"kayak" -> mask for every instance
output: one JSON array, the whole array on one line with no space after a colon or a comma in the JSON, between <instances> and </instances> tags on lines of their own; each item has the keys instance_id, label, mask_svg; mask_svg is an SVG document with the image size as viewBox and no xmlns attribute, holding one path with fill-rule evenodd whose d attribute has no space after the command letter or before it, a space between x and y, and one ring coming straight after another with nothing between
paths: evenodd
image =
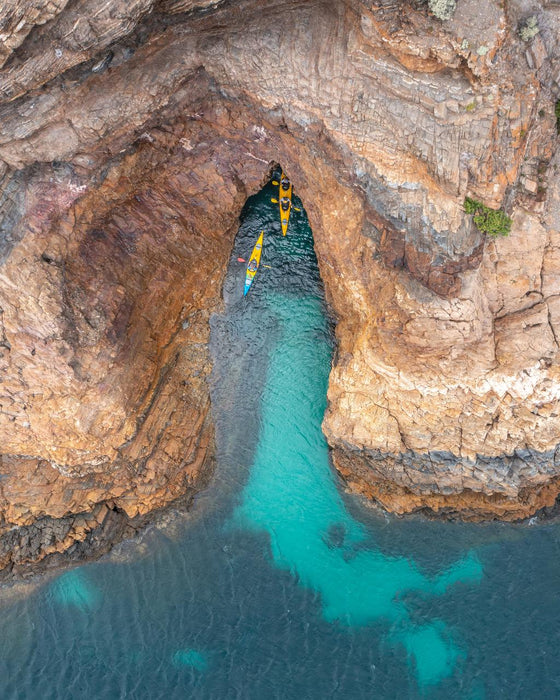
<instances>
[{"instance_id":1,"label":"kayak","mask_svg":"<svg viewBox=\"0 0 560 700\"><path fill-rule=\"evenodd\" d=\"M253 249L247 265L244 290L243 294L246 296L252 284L259 266L261 257L264 233L262 230Z\"/></svg>"},{"instance_id":2,"label":"kayak","mask_svg":"<svg viewBox=\"0 0 560 700\"><path fill-rule=\"evenodd\" d=\"M283 236L286 236L292 205L292 184L282 171L279 183L279 194L278 198L280 213L280 218ZM286 188L283 184L286 180L288 184Z\"/></svg>"}]
</instances>

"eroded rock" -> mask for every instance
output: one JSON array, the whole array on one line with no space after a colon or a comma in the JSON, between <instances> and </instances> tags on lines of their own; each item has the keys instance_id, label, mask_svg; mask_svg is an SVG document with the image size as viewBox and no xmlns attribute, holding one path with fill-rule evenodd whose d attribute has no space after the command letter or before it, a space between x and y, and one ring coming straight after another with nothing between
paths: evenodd
<instances>
[{"instance_id":1,"label":"eroded rock","mask_svg":"<svg viewBox=\"0 0 560 700\"><path fill-rule=\"evenodd\" d=\"M452 20L441 24L422 3L316 1L297 5L298 23L280 21L296 12L293 3L246 0L230 3L139 0L128 4L84 0L76 4L17 2L3 26L0 78L0 330L1 544L6 566L42 559L97 538L123 536L129 525L104 530L99 509L109 509L127 523L194 491L208 472L213 457L208 387L208 318L220 303L221 284L243 202L261 186L278 161L290 175L309 213L328 300L337 319L338 351L330 382L325 428L339 471L357 488L398 513L424 508L474 517L523 517L552 502L558 491L558 372L560 236L558 162L554 117L555 15L542 8L542 31L529 68L524 45L515 33L515 7L507 19L500 4L460 0ZM509 239L486 241L461 208L465 194L508 209L515 221Z\"/></svg>"}]
</instances>

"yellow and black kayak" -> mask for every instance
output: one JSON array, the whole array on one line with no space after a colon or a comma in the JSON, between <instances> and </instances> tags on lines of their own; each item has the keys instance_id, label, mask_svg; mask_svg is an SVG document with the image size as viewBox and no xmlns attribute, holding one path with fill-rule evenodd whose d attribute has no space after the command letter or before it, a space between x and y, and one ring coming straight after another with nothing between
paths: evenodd
<instances>
[{"instance_id":1,"label":"yellow and black kayak","mask_svg":"<svg viewBox=\"0 0 560 700\"><path fill-rule=\"evenodd\" d=\"M280 213L280 218L283 235L286 237L292 205L292 186L291 182L282 171L279 183L279 194L278 198Z\"/></svg>"},{"instance_id":2,"label":"yellow and black kayak","mask_svg":"<svg viewBox=\"0 0 560 700\"><path fill-rule=\"evenodd\" d=\"M243 294L246 296L252 284L259 266L261 257L264 234L262 230L253 249L247 265L244 290Z\"/></svg>"}]
</instances>

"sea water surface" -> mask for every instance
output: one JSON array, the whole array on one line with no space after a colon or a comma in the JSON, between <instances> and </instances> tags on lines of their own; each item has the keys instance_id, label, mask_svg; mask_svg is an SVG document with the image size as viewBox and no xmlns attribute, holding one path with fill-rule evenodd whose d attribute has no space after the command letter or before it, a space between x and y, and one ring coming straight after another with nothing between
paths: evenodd
<instances>
[{"instance_id":1,"label":"sea water surface","mask_svg":"<svg viewBox=\"0 0 560 700\"><path fill-rule=\"evenodd\" d=\"M245 206L224 289L225 310L212 321L212 350L215 364L212 382L213 411L217 427L218 464L212 485L198 498L192 512L169 526L151 528L139 543L121 545L114 556L62 573L19 601L0 596L0 699L9 698L204 698L222 700L404 698L560 698L560 527L557 523L521 525L430 522L419 518L398 519L378 512L344 491L332 470L321 427L333 346L310 229L304 211L293 212L288 237L282 237L271 183ZM245 265L236 258L247 258L261 228L266 231L261 267L248 297L242 298Z\"/></svg>"}]
</instances>

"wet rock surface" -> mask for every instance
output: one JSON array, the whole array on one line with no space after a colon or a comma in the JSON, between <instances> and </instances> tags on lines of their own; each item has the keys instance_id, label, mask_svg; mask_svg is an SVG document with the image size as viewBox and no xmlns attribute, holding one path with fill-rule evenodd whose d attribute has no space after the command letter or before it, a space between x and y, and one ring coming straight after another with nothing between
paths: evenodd
<instances>
[{"instance_id":1,"label":"wet rock surface","mask_svg":"<svg viewBox=\"0 0 560 700\"><path fill-rule=\"evenodd\" d=\"M282 163L308 210L327 297L337 321L338 352L330 384L325 430L341 473L360 490L401 513L427 506L482 517L527 515L555 498L558 466L552 455L560 442L558 352L560 313L560 192L554 111L560 64L556 40L559 20L553 7L539 8L540 33L529 46L517 36L517 26L528 10L522 2L508 5L459 0L454 18L442 23L420 2L272 2L140 1L125 3L12 1L0 27L0 497L2 562L40 560L104 528L95 514L105 506L134 520L196 489L211 467L213 436L208 393L208 318L220 303L221 285L243 202L264 183L274 163ZM515 220L510 238L490 242L479 233L461 207L466 194L507 210ZM402 490L397 500L380 496L380 482Z\"/></svg>"},{"instance_id":2,"label":"wet rock surface","mask_svg":"<svg viewBox=\"0 0 560 700\"><path fill-rule=\"evenodd\" d=\"M337 447L333 454L335 465L349 488L372 498L383 507L400 515L417 511L434 515L467 520L521 520L543 510L552 509L556 503L560 479L556 474L560 466L560 449L543 453L532 450L516 450L514 454L491 457L478 456L472 460L460 458L449 452L430 452L423 454L410 451L392 455L376 451L358 451Z\"/></svg>"}]
</instances>

